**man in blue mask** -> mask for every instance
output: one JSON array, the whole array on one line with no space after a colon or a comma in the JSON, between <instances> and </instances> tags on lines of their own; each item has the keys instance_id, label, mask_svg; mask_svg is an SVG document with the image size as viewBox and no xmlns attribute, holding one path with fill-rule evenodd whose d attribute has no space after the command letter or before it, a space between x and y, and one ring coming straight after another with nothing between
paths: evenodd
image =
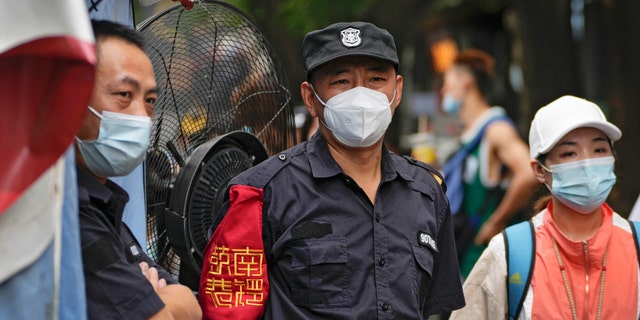
<instances>
[{"instance_id":1,"label":"man in blue mask","mask_svg":"<svg viewBox=\"0 0 640 320\"><path fill-rule=\"evenodd\" d=\"M179 284L163 269L145 254L126 225L121 220L124 208L129 198L127 193L107 178L128 174L144 160L150 137L151 119L154 104L158 94L152 65L144 51L142 38L133 29L108 21L92 21L98 57L94 87L85 118L76 137L76 151L82 250L87 299L87 311L90 319L157 319L161 318L200 319L201 313L194 296L188 287Z\"/></svg>"},{"instance_id":2,"label":"man in blue mask","mask_svg":"<svg viewBox=\"0 0 640 320\"><path fill-rule=\"evenodd\" d=\"M308 80L301 84L301 95L311 116L318 119L319 129L310 139L265 161L234 178L230 183L227 200L222 210L224 218L207 244L198 298L206 319L425 319L430 315L449 312L464 305L457 265L450 214L439 174L427 164L393 154L383 145L384 135L402 98L403 78L397 73L399 62L393 37L385 30L366 22L344 22L308 33L301 46Z\"/></svg>"},{"instance_id":3,"label":"man in blue mask","mask_svg":"<svg viewBox=\"0 0 640 320\"><path fill-rule=\"evenodd\" d=\"M451 182L447 194L451 200L461 272L462 276L466 277L483 250L488 241L513 221L518 212L527 206L537 185L535 178L528 165L528 147L521 138L502 107L490 105L492 83L494 76L494 59L485 52L475 49L466 49L459 53L444 74L442 107L445 112L456 116L463 127L460 139L461 145L459 152L466 152L452 157L444 167L445 176L452 177L454 169L462 171L462 188L455 188ZM462 199L457 204L454 199Z\"/></svg>"}]
</instances>

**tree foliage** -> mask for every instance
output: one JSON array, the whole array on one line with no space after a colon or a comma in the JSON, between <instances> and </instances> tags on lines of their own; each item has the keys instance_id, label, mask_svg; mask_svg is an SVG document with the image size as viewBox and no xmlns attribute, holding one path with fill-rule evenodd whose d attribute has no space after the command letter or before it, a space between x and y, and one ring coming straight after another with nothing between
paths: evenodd
<instances>
[{"instance_id":1,"label":"tree foliage","mask_svg":"<svg viewBox=\"0 0 640 320\"><path fill-rule=\"evenodd\" d=\"M361 17L377 0L370 0L349 1L339 0L324 0L320 1L316 0L305 1L295 0L229 0L227 2L237 7L245 12L259 24L265 24L276 23L285 31L294 36L301 37L310 30L321 28L327 25L328 21L344 21L353 20L354 17Z\"/></svg>"}]
</instances>

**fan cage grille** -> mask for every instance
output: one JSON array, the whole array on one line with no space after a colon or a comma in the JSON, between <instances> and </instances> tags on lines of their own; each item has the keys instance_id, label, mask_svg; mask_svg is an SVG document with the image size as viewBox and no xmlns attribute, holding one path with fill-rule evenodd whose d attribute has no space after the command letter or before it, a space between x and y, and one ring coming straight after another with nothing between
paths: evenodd
<instances>
[{"instance_id":1,"label":"fan cage grille","mask_svg":"<svg viewBox=\"0 0 640 320\"><path fill-rule=\"evenodd\" d=\"M295 144L295 129L290 94L286 87L286 76L267 40L252 22L242 13L230 5L215 1L203 1L198 3L189 11L178 5L143 22L139 28L145 39L147 53L153 65L160 94L155 105L151 142L146 162L147 232L147 250L150 257L162 264L176 276L179 272L180 259L169 246L163 216L176 177L188 158L198 146L216 137L232 131L241 130L252 133L263 143L270 155L277 153Z\"/></svg>"}]
</instances>

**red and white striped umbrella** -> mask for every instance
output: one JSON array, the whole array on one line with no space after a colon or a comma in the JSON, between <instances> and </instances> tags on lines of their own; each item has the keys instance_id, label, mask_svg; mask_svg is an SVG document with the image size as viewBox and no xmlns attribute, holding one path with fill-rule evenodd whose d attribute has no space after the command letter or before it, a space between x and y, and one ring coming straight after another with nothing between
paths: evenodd
<instances>
[{"instance_id":1,"label":"red and white striped umbrella","mask_svg":"<svg viewBox=\"0 0 640 320\"><path fill-rule=\"evenodd\" d=\"M93 35L84 0L68 0L48 1L26 0L22 1L1 1L0 6L0 215L48 168L57 160L70 145L86 111L94 80L94 67L96 60Z\"/></svg>"}]
</instances>

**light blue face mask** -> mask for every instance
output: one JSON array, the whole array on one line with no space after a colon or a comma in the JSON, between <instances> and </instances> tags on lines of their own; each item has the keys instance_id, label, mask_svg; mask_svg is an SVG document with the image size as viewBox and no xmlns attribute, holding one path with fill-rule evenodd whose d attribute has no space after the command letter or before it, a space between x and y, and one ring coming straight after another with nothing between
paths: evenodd
<instances>
[{"instance_id":1,"label":"light blue face mask","mask_svg":"<svg viewBox=\"0 0 640 320\"><path fill-rule=\"evenodd\" d=\"M76 137L78 148L89 170L94 174L101 177L123 176L128 174L140 164L145 158L147 149L150 143L151 119L145 116L140 116L104 111L100 115L96 110L89 106L89 110L95 115L101 119L98 138L91 141L83 141Z\"/></svg>"},{"instance_id":2,"label":"light blue face mask","mask_svg":"<svg viewBox=\"0 0 640 320\"><path fill-rule=\"evenodd\" d=\"M461 107L462 103L462 101L463 100L454 98L451 94L445 94L445 95L442 102L442 107L444 112L451 115L456 115L459 111Z\"/></svg>"},{"instance_id":3,"label":"light blue face mask","mask_svg":"<svg viewBox=\"0 0 640 320\"><path fill-rule=\"evenodd\" d=\"M611 155L607 157L594 158L554 165L551 165L548 169L542 166L546 170L552 173L552 182L551 193L557 197L562 203L576 211L585 214L592 213L605 202L612 188L616 181L616 177L613 171L614 165L614 159Z\"/></svg>"}]
</instances>

